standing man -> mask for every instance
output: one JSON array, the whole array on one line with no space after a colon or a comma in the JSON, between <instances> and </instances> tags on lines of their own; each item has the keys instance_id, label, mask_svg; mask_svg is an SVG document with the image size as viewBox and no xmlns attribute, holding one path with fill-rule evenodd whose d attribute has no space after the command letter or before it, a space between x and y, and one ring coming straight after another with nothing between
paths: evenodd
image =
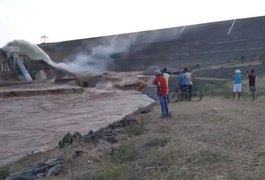
<instances>
[{"instance_id":1,"label":"standing man","mask_svg":"<svg viewBox=\"0 0 265 180\"><path fill-rule=\"evenodd\" d=\"M164 77L166 81L167 89L167 102L170 102L168 100L169 86L169 76L170 76L168 72L167 73L167 68L164 67L162 71Z\"/></svg>"},{"instance_id":2,"label":"standing man","mask_svg":"<svg viewBox=\"0 0 265 180\"><path fill-rule=\"evenodd\" d=\"M234 82L233 89L233 99L235 99L235 95L237 92L238 96L238 100L240 100L242 88L241 79L242 81L242 75L240 70L238 69L237 69L234 74L233 79L233 84Z\"/></svg>"},{"instance_id":3,"label":"standing man","mask_svg":"<svg viewBox=\"0 0 265 180\"><path fill-rule=\"evenodd\" d=\"M161 109L161 114L160 118L164 118L168 116L169 116L169 112L166 98L167 92L167 88L166 81L161 71L160 70L156 70L155 73L155 78L154 83L157 87L157 94L159 102Z\"/></svg>"},{"instance_id":4,"label":"standing man","mask_svg":"<svg viewBox=\"0 0 265 180\"><path fill-rule=\"evenodd\" d=\"M189 102L191 100L192 92L192 88L193 82L192 81L195 77L191 71L190 68L184 68L186 79L187 80L188 94L189 97L188 98Z\"/></svg>"},{"instance_id":5,"label":"standing man","mask_svg":"<svg viewBox=\"0 0 265 180\"><path fill-rule=\"evenodd\" d=\"M252 99L254 102L255 98L255 94L256 90L255 83L256 76L254 72L254 69L252 69L250 73L250 75L248 71L247 72L247 77L249 80L249 89L252 95Z\"/></svg>"}]
</instances>

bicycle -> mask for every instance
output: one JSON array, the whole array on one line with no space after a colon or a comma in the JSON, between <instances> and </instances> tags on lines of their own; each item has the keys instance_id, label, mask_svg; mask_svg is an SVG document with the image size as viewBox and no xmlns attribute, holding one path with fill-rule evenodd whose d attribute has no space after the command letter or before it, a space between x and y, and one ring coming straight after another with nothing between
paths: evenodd
<instances>
[{"instance_id":1,"label":"bicycle","mask_svg":"<svg viewBox=\"0 0 265 180\"><path fill-rule=\"evenodd\" d=\"M178 86L176 89L169 92L168 97L168 101L171 103L175 103L179 101L189 101L196 102L201 101L203 97L203 93L201 89L198 87L192 87L191 92L191 96L189 99L189 88L187 87L186 86L184 90L181 90Z\"/></svg>"}]
</instances>

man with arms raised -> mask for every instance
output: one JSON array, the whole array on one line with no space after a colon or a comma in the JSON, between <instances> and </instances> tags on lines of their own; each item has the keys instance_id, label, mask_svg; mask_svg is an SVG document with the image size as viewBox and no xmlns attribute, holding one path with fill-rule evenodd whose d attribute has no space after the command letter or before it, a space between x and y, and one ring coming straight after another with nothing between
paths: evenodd
<instances>
[{"instance_id":1,"label":"man with arms raised","mask_svg":"<svg viewBox=\"0 0 265 180\"><path fill-rule=\"evenodd\" d=\"M256 90L255 84L256 76L253 68L250 73L250 75L247 71L247 77L249 80L249 89L252 95L252 99L254 102L255 98L255 94Z\"/></svg>"}]
</instances>

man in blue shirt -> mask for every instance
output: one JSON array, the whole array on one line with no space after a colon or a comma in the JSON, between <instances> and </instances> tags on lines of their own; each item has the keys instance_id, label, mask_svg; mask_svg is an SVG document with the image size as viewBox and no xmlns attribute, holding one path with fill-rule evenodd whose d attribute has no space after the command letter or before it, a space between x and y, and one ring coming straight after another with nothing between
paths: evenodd
<instances>
[{"instance_id":1,"label":"man in blue shirt","mask_svg":"<svg viewBox=\"0 0 265 180\"><path fill-rule=\"evenodd\" d=\"M186 87L190 84L189 83L184 70L182 70L177 77L179 82L179 86L181 90L185 92Z\"/></svg>"},{"instance_id":2,"label":"man in blue shirt","mask_svg":"<svg viewBox=\"0 0 265 180\"><path fill-rule=\"evenodd\" d=\"M189 98L186 100L190 100L191 96L191 84L190 84L186 74L186 71L184 70L182 70L177 77L178 79L179 86L182 92L182 93L186 93L187 92L188 97L185 98ZM187 91L188 89L188 93Z\"/></svg>"},{"instance_id":3,"label":"man in blue shirt","mask_svg":"<svg viewBox=\"0 0 265 180\"><path fill-rule=\"evenodd\" d=\"M237 69L234 74L233 79L233 84L234 82L233 87L233 99L235 99L235 95L237 92L238 96L238 100L240 100L242 88L241 79L242 81L242 75L240 70L238 69Z\"/></svg>"}]
</instances>

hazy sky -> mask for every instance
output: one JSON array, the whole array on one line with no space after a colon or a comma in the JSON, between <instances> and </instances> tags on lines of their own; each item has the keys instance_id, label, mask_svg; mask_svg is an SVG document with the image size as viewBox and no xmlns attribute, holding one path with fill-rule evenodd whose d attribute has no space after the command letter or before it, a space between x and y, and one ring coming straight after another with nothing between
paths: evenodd
<instances>
[{"instance_id":1,"label":"hazy sky","mask_svg":"<svg viewBox=\"0 0 265 180\"><path fill-rule=\"evenodd\" d=\"M40 43L40 37L44 35L49 36L49 42L61 41L75 39L139 31L156 29L217 21L265 15L265 4L264 0L0 0L0 48L8 42L15 39L23 39L33 43Z\"/></svg>"}]
</instances>

